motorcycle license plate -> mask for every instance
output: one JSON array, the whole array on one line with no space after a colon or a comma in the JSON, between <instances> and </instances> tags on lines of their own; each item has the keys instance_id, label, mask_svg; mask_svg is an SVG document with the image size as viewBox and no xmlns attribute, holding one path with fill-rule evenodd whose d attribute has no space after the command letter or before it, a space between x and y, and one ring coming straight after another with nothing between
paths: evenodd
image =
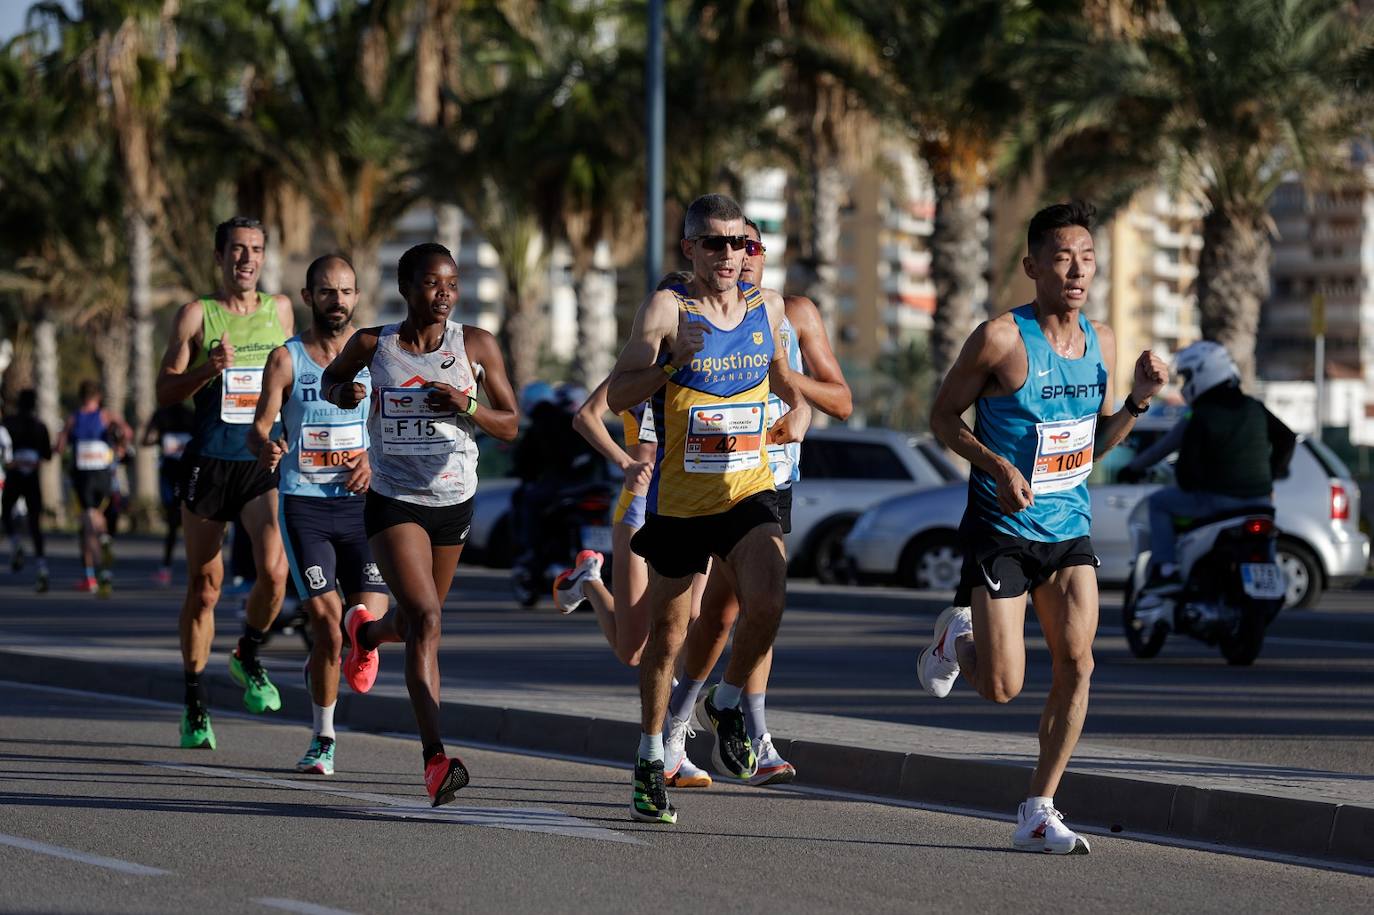
<instances>
[{"instance_id":1,"label":"motorcycle license plate","mask_svg":"<svg viewBox=\"0 0 1374 915\"><path fill-rule=\"evenodd\" d=\"M604 553L612 552L612 530L610 526L582 526L581 531L581 541L583 549L588 549Z\"/></svg>"},{"instance_id":2,"label":"motorcycle license plate","mask_svg":"<svg viewBox=\"0 0 1374 915\"><path fill-rule=\"evenodd\" d=\"M1248 596L1258 599L1277 599L1285 596L1286 584L1280 568L1274 563L1243 563L1240 567L1243 589Z\"/></svg>"}]
</instances>

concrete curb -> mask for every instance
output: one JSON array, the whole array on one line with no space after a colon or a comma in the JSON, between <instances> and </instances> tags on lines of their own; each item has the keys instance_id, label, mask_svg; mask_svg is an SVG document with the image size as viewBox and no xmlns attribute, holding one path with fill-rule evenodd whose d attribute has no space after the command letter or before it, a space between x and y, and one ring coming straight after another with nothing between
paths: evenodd
<instances>
[{"instance_id":1,"label":"concrete curb","mask_svg":"<svg viewBox=\"0 0 1374 915\"><path fill-rule=\"evenodd\" d=\"M1056 797L1077 824L1104 827L1124 835L1147 834L1348 863L1374 864L1374 808L1075 771L1068 771ZM894 751L804 740L775 739L778 750L798 767L800 785L925 803L969 808L1007 815L1024 799L1030 770L1026 765ZM447 701L442 708L444 734L456 741L478 742L599 759L628 767L627 750L639 740L637 722ZM183 697L180 673L163 667L124 662L101 662L0 649L0 670L12 681L175 702ZM410 732L413 728L412 712L405 696L355 695L342 690L334 720L358 731ZM225 674L209 672L211 706L241 710L242 690ZM283 703L282 718L308 722L311 701L303 686L278 683ZM689 745L700 760L709 754L710 738L700 734Z\"/></svg>"}]
</instances>

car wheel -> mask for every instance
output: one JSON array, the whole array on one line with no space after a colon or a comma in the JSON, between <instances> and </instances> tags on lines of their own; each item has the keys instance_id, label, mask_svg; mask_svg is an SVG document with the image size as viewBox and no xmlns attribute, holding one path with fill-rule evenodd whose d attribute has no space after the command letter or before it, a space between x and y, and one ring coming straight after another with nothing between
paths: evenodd
<instances>
[{"instance_id":1,"label":"car wheel","mask_svg":"<svg viewBox=\"0 0 1374 915\"><path fill-rule=\"evenodd\" d=\"M912 542L904 551L898 570L898 581L903 586L913 588L948 591L953 592L959 584L963 562L963 554L955 533L951 530L923 535Z\"/></svg>"},{"instance_id":2,"label":"car wheel","mask_svg":"<svg viewBox=\"0 0 1374 915\"><path fill-rule=\"evenodd\" d=\"M1310 549L1300 542L1283 538L1277 544L1277 561L1286 578L1286 590L1283 608L1309 609L1316 604L1322 592L1322 574L1320 562Z\"/></svg>"},{"instance_id":3,"label":"car wheel","mask_svg":"<svg viewBox=\"0 0 1374 915\"><path fill-rule=\"evenodd\" d=\"M811 553L811 560L818 582L829 585L845 583L849 577L849 569L844 550L844 542L854 524L854 518L840 520L830 523L814 538Z\"/></svg>"}]
</instances>

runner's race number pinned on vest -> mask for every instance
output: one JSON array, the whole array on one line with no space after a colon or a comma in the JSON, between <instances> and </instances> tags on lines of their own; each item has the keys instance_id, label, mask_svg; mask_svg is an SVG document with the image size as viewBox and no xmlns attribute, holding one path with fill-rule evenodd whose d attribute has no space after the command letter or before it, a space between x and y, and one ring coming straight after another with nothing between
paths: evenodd
<instances>
[{"instance_id":1,"label":"runner's race number pinned on vest","mask_svg":"<svg viewBox=\"0 0 1374 915\"><path fill-rule=\"evenodd\" d=\"M230 367L222 370L222 377L220 419L226 423L241 425L252 423L261 391L265 368L259 367L248 368Z\"/></svg>"},{"instance_id":2,"label":"runner's race number pinned on vest","mask_svg":"<svg viewBox=\"0 0 1374 915\"><path fill-rule=\"evenodd\" d=\"M426 404L426 398L434 389L430 387L388 387L380 389L382 452L389 455L430 455L451 453L459 450L457 412L436 413Z\"/></svg>"},{"instance_id":3,"label":"runner's race number pinned on vest","mask_svg":"<svg viewBox=\"0 0 1374 915\"><path fill-rule=\"evenodd\" d=\"M301 477L309 482L316 483L343 482L351 471L348 462L363 452L364 432L363 422L339 423L340 424L311 423L302 424L298 458Z\"/></svg>"},{"instance_id":4,"label":"runner's race number pinned on vest","mask_svg":"<svg viewBox=\"0 0 1374 915\"><path fill-rule=\"evenodd\" d=\"M1074 488L1086 478L1092 469L1097 415L1084 418L1037 423L1037 447L1031 483L1032 492L1036 494L1054 493Z\"/></svg>"},{"instance_id":5,"label":"runner's race number pinned on vest","mask_svg":"<svg viewBox=\"0 0 1374 915\"><path fill-rule=\"evenodd\" d=\"M731 404L708 404L690 407L684 455L684 468L687 472L722 474L751 469L761 464L760 455L764 430L765 408L764 403L735 403Z\"/></svg>"}]
</instances>

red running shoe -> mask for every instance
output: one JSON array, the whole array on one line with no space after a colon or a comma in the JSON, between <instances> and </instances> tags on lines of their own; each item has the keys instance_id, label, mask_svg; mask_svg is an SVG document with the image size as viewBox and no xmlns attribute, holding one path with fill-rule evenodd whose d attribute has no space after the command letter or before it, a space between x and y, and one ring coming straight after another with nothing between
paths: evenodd
<instances>
[{"instance_id":1,"label":"red running shoe","mask_svg":"<svg viewBox=\"0 0 1374 915\"><path fill-rule=\"evenodd\" d=\"M432 806L436 807L452 802L457 791L468 785L470 775L459 757L449 757L439 752L426 763L424 773L425 788L432 799Z\"/></svg>"},{"instance_id":2,"label":"red running shoe","mask_svg":"<svg viewBox=\"0 0 1374 915\"><path fill-rule=\"evenodd\" d=\"M372 688L378 673L378 655L376 649L364 650L360 648L358 640L358 630L362 624L373 621L375 617L362 605L357 605L347 611L344 621L351 648L342 665L342 671L351 688L358 693L366 693Z\"/></svg>"}]
</instances>

